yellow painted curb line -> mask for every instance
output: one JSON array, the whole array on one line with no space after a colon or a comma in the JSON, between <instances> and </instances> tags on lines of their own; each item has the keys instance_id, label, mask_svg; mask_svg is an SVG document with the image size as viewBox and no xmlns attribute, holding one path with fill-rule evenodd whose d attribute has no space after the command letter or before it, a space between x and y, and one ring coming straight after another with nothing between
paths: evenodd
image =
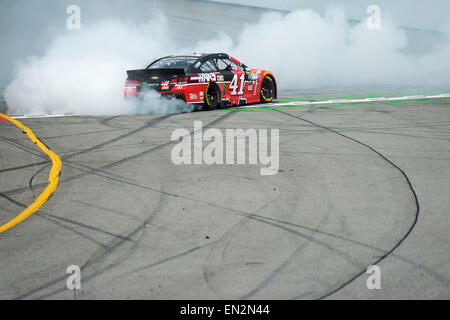
<instances>
[{"instance_id":1,"label":"yellow painted curb line","mask_svg":"<svg viewBox=\"0 0 450 320\"><path fill-rule=\"evenodd\" d=\"M15 119L9 116L0 113L0 117L2 117L8 120L23 130L34 143L44 152L49 156L53 164L49 174L49 184L36 200L21 213L13 219L0 227L0 233L2 233L18 224L27 218L41 207L53 193L57 187L59 180L59 176L61 169L62 163L59 157L40 141L32 131L27 127Z\"/></svg>"}]
</instances>

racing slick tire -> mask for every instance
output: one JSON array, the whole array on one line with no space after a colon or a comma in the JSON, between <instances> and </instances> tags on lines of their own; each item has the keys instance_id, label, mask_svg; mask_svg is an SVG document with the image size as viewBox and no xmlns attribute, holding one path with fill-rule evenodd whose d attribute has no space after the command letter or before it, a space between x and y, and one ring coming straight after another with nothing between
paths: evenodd
<instances>
[{"instance_id":1,"label":"racing slick tire","mask_svg":"<svg viewBox=\"0 0 450 320\"><path fill-rule=\"evenodd\" d=\"M260 101L264 103L268 103L273 101L276 95L276 90L275 83L271 76L266 76L262 81L261 85L260 96Z\"/></svg>"},{"instance_id":2,"label":"racing slick tire","mask_svg":"<svg viewBox=\"0 0 450 320\"><path fill-rule=\"evenodd\" d=\"M207 110L213 110L221 107L221 91L217 84L210 82L207 86L205 90L204 99L204 109Z\"/></svg>"}]
</instances>

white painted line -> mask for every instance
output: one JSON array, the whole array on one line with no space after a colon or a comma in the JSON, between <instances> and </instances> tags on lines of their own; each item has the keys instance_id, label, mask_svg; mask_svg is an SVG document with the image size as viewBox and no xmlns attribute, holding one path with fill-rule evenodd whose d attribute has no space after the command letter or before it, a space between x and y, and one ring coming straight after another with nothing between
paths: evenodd
<instances>
[{"instance_id":1,"label":"white painted line","mask_svg":"<svg viewBox=\"0 0 450 320\"><path fill-rule=\"evenodd\" d=\"M258 108L268 106L272 107L281 106L292 106L313 105L332 104L347 103L370 102L396 101L406 100L427 99L450 98L450 94L441 94L437 95L431 95L427 96L423 95L410 96L394 97L377 97L371 98L349 99L340 99L317 101L300 101L280 102L264 104L253 105L249 106L237 107L240 108Z\"/></svg>"},{"instance_id":2,"label":"white painted line","mask_svg":"<svg viewBox=\"0 0 450 320\"><path fill-rule=\"evenodd\" d=\"M450 98L450 94L440 94L438 95L431 95L427 96L423 95L408 96L396 97L377 97L354 99L340 99L317 101L301 101L279 102L273 103L259 104L247 106L235 107L240 109L251 108L286 106L318 105L327 104L351 103L366 102L372 102L395 101L406 100L427 99ZM12 115L10 116L16 119L22 119L45 118L62 117L77 116L81 116L81 114L57 114L55 115ZM192 103L198 103L197 101Z\"/></svg>"},{"instance_id":3,"label":"white painted line","mask_svg":"<svg viewBox=\"0 0 450 320\"><path fill-rule=\"evenodd\" d=\"M25 119L42 118L46 118L63 117L76 116L80 116L80 114L59 114L55 115L16 115L12 115L10 116L16 119Z\"/></svg>"}]
</instances>

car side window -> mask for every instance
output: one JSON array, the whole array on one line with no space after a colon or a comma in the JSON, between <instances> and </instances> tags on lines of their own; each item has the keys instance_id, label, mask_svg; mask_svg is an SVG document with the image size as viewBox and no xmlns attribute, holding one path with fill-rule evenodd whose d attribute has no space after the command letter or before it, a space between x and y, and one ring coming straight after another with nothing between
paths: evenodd
<instances>
[{"instance_id":1,"label":"car side window","mask_svg":"<svg viewBox=\"0 0 450 320\"><path fill-rule=\"evenodd\" d=\"M214 64L211 60L207 60L199 68L201 72L216 72L217 70L217 69Z\"/></svg>"},{"instance_id":2,"label":"car side window","mask_svg":"<svg viewBox=\"0 0 450 320\"><path fill-rule=\"evenodd\" d=\"M228 67L229 63L226 62L222 59L217 59L217 63L216 61L217 67L218 67L220 71L224 71Z\"/></svg>"},{"instance_id":3,"label":"car side window","mask_svg":"<svg viewBox=\"0 0 450 320\"><path fill-rule=\"evenodd\" d=\"M225 65L224 69L223 69L220 67L219 66L220 70L224 70L228 65L231 65L231 70L244 70L244 68L238 65L238 64L233 61L229 59L219 59L219 61L222 61L223 65Z\"/></svg>"}]
</instances>

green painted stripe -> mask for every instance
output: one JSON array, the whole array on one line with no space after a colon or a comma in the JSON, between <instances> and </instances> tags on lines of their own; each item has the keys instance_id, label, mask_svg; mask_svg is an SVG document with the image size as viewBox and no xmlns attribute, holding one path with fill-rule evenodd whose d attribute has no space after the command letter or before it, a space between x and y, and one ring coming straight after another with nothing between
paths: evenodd
<instances>
[{"instance_id":1,"label":"green painted stripe","mask_svg":"<svg viewBox=\"0 0 450 320\"><path fill-rule=\"evenodd\" d=\"M449 101L450 98L437 98L435 99L428 99L406 100L384 101L378 101L358 102L352 103L354 102L347 102L331 104L320 104L314 105L310 104L302 105L291 105L267 107L243 108L222 109L216 110L211 111L213 112L218 112L241 111L255 111L259 110L282 109L305 108L314 107L318 107L316 108L325 107L350 106L364 105L377 104L388 103L395 104L413 102L417 102L440 101Z\"/></svg>"},{"instance_id":2,"label":"green painted stripe","mask_svg":"<svg viewBox=\"0 0 450 320\"><path fill-rule=\"evenodd\" d=\"M306 101L319 101L328 100L349 99L354 99L373 98L382 97L384 96L372 94L374 95L353 96L349 96L331 97L316 97L296 98L288 98L275 100L275 102L285 102Z\"/></svg>"},{"instance_id":3,"label":"green painted stripe","mask_svg":"<svg viewBox=\"0 0 450 320\"><path fill-rule=\"evenodd\" d=\"M392 98L404 96L417 96L421 95L424 96L429 95L433 95L433 94L425 92L420 93L414 92L407 92L409 93L405 93L399 94L401 93L393 94L386 94L382 95L378 94L358 95L347 96L331 97L310 97L312 96L301 98L287 98L275 100L274 102L284 102L307 101L314 101L312 102L318 101L329 100L350 99L354 99L375 98L384 97L388 98ZM433 93L436 94L440 94L438 93Z\"/></svg>"}]
</instances>

